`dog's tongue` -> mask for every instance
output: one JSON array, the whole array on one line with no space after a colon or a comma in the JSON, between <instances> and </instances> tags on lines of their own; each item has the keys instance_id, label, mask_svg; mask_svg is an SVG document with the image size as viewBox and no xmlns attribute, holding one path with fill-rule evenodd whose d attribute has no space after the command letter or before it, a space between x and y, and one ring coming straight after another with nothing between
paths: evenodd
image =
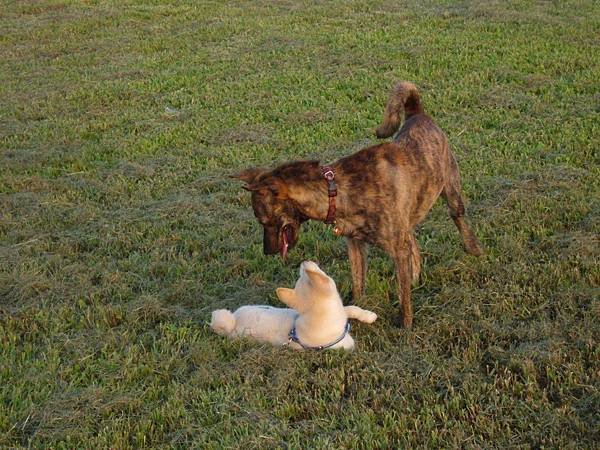
<instances>
[{"instance_id":1,"label":"dog's tongue","mask_svg":"<svg viewBox=\"0 0 600 450\"><path fill-rule=\"evenodd\" d=\"M289 244L287 234L287 226L283 226L281 234L282 243L280 249L280 253L283 260L285 261L287 256Z\"/></svg>"}]
</instances>

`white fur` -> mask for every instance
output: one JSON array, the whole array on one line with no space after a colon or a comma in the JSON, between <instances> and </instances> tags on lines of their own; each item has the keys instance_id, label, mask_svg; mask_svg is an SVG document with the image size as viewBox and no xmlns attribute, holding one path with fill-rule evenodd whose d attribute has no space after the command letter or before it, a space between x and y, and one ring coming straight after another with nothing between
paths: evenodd
<instances>
[{"instance_id":1,"label":"white fur","mask_svg":"<svg viewBox=\"0 0 600 450\"><path fill-rule=\"evenodd\" d=\"M242 306L232 313L227 310L217 310L212 312L211 328L218 334L233 338L241 336L251 337L257 340L275 345L286 345L289 341L288 333L295 325L297 336L304 345L314 347L331 343L342 335L347 319L351 318L368 323L374 322L378 316L374 313L355 306L344 307L334 281L313 262L305 261L300 265L300 276L294 289L278 288L276 292L279 299L290 308L277 308L265 305L254 305ZM354 347L354 341L349 333L342 340L330 348L343 348L349 350ZM297 349L303 349L298 343L291 342L290 347Z\"/></svg>"}]
</instances>

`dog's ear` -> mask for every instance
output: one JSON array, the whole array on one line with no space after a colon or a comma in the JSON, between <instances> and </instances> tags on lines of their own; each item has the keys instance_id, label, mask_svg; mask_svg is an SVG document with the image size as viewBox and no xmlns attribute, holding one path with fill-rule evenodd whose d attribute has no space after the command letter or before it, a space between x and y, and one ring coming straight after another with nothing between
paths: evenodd
<instances>
[{"instance_id":1,"label":"dog's ear","mask_svg":"<svg viewBox=\"0 0 600 450\"><path fill-rule=\"evenodd\" d=\"M329 277L321 272L310 268L305 268L305 271L311 283L315 286L324 286L328 285L329 281Z\"/></svg>"},{"instance_id":2,"label":"dog's ear","mask_svg":"<svg viewBox=\"0 0 600 450\"><path fill-rule=\"evenodd\" d=\"M248 184L254 182L258 176L265 172L265 170L261 168L250 168L242 171L236 174L229 175L230 178L238 179Z\"/></svg>"},{"instance_id":3,"label":"dog's ear","mask_svg":"<svg viewBox=\"0 0 600 450\"><path fill-rule=\"evenodd\" d=\"M288 189L286 184L278 178L274 177L268 177L260 181L246 185L243 188L249 191L256 191L266 189L270 190L276 197L280 199L284 199L288 197Z\"/></svg>"},{"instance_id":4,"label":"dog's ear","mask_svg":"<svg viewBox=\"0 0 600 450\"><path fill-rule=\"evenodd\" d=\"M262 181L248 184L244 186L243 185L243 189L250 191L256 191L264 189L271 189L271 184L268 180L264 180Z\"/></svg>"},{"instance_id":5,"label":"dog's ear","mask_svg":"<svg viewBox=\"0 0 600 450\"><path fill-rule=\"evenodd\" d=\"M276 289L276 293L280 301L281 301L289 307L295 310L298 302L298 299L295 293L294 289L286 288L280 288L282 287Z\"/></svg>"}]
</instances>

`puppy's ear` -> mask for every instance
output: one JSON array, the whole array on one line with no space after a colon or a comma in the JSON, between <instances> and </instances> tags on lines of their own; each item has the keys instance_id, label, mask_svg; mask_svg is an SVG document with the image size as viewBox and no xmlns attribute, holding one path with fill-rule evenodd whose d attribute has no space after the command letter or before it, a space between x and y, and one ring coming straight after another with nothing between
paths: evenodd
<instances>
[{"instance_id":1,"label":"puppy's ear","mask_svg":"<svg viewBox=\"0 0 600 450\"><path fill-rule=\"evenodd\" d=\"M280 288L282 287L276 289L276 293L280 301L281 301L289 307L295 309L298 302L298 299L295 293L294 289L286 288Z\"/></svg>"},{"instance_id":2,"label":"puppy's ear","mask_svg":"<svg viewBox=\"0 0 600 450\"><path fill-rule=\"evenodd\" d=\"M261 168L250 168L240 172L236 174L229 175L230 178L238 179L246 183L253 183L259 175L260 175L266 171Z\"/></svg>"},{"instance_id":3,"label":"puppy's ear","mask_svg":"<svg viewBox=\"0 0 600 450\"><path fill-rule=\"evenodd\" d=\"M309 268L305 268L305 271L311 283L315 286L326 286L329 282L329 277L326 275L316 270L311 269Z\"/></svg>"}]
</instances>

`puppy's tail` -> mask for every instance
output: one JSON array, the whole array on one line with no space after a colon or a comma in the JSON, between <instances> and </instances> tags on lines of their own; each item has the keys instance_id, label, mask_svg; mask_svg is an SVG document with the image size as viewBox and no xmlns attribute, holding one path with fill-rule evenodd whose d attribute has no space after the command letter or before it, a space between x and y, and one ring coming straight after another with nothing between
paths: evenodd
<instances>
[{"instance_id":1,"label":"puppy's tail","mask_svg":"<svg viewBox=\"0 0 600 450\"><path fill-rule=\"evenodd\" d=\"M422 113L423 109L418 91L416 87L412 82L406 81L400 81L393 89L389 97L387 105L384 113L382 125L376 129L376 136L379 138L386 138L391 136L400 128L402 114L404 113L405 119L416 114Z\"/></svg>"},{"instance_id":2,"label":"puppy's tail","mask_svg":"<svg viewBox=\"0 0 600 450\"><path fill-rule=\"evenodd\" d=\"M210 326L213 330L216 333L223 336L229 336L234 329L236 324L236 320L234 315L230 311L225 309L212 311L212 314Z\"/></svg>"}]
</instances>

